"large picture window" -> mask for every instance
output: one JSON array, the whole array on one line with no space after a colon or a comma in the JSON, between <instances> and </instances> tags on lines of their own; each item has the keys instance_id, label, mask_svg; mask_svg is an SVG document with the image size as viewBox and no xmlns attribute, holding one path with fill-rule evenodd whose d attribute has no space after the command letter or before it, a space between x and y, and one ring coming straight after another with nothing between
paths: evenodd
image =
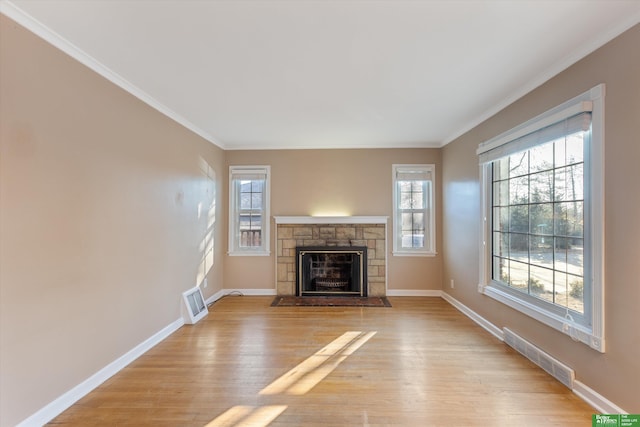
<instances>
[{"instance_id":1,"label":"large picture window","mask_svg":"<svg viewBox=\"0 0 640 427\"><path fill-rule=\"evenodd\" d=\"M394 255L435 255L435 249L434 181L434 165L393 165L394 193L394 228L393 251Z\"/></svg>"},{"instance_id":2,"label":"large picture window","mask_svg":"<svg viewBox=\"0 0 640 427\"><path fill-rule=\"evenodd\" d=\"M270 166L230 166L230 186L229 255L269 255L269 188Z\"/></svg>"},{"instance_id":3,"label":"large picture window","mask_svg":"<svg viewBox=\"0 0 640 427\"><path fill-rule=\"evenodd\" d=\"M484 186L485 211L483 253L485 262L481 271L481 289L487 294L544 322L604 352L602 317L603 313L602 240L602 108L603 86L599 87L546 113L501 136L480 145L479 150Z\"/></svg>"}]
</instances>

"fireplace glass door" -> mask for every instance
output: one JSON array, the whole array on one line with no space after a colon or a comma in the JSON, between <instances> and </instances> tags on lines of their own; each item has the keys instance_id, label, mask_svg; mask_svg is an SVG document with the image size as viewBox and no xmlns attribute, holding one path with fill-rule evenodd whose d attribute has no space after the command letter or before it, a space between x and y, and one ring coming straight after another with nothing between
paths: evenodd
<instances>
[{"instance_id":1,"label":"fireplace glass door","mask_svg":"<svg viewBox=\"0 0 640 427\"><path fill-rule=\"evenodd\" d=\"M299 247L296 249L297 255L297 274L296 287L298 296L320 296L324 295L357 296L367 296L366 277L366 268L367 262L366 247Z\"/></svg>"}]
</instances>

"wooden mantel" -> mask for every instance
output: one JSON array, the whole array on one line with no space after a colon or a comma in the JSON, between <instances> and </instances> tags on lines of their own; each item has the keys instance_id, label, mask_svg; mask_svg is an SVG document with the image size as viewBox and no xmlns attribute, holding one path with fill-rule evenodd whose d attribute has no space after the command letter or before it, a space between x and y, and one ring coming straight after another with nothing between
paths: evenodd
<instances>
[{"instance_id":1,"label":"wooden mantel","mask_svg":"<svg viewBox=\"0 0 640 427\"><path fill-rule=\"evenodd\" d=\"M387 224L388 216L274 216L275 222L277 224Z\"/></svg>"}]
</instances>

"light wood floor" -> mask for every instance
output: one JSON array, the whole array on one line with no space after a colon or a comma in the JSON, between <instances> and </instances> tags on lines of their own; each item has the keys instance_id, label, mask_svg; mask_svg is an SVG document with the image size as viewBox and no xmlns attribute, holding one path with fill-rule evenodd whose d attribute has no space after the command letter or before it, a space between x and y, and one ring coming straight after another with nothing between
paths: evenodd
<instances>
[{"instance_id":1,"label":"light wood floor","mask_svg":"<svg viewBox=\"0 0 640 427\"><path fill-rule=\"evenodd\" d=\"M269 307L273 297L229 296L213 305L207 318L192 326L186 325L52 421L50 425L159 426L376 426L590 426L594 410L553 378L475 324L441 298L389 297L394 308Z\"/></svg>"}]
</instances>

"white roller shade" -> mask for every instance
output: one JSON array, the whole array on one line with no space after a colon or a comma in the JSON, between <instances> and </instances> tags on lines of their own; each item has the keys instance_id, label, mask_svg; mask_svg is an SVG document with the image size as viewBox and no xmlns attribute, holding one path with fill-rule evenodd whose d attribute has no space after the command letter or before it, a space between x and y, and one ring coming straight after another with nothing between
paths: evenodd
<instances>
[{"instance_id":1,"label":"white roller shade","mask_svg":"<svg viewBox=\"0 0 640 427\"><path fill-rule=\"evenodd\" d=\"M548 115L543 118L536 118L524 124L494 138L479 145L477 152L481 164L487 163L506 156L527 150L533 147L576 132L589 130L591 125L591 112L594 105L589 101L584 101Z\"/></svg>"},{"instance_id":2,"label":"white roller shade","mask_svg":"<svg viewBox=\"0 0 640 427\"><path fill-rule=\"evenodd\" d=\"M396 179L400 181L414 181L432 180L432 173L430 170L422 169L423 170L418 169L412 170L414 169L398 169L396 172Z\"/></svg>"},{"instance_id":3,"label":"white roller shade","mask_svg":"<svg viewBox=\"0 0 640 427\"><path fill-rule=\"evenodd\" d=\"M231 171L231 176L232 180L265 180L267 176L267 171L264 169L253 168L255 169L235 169Z\"/></svg>"}]
</instances>

